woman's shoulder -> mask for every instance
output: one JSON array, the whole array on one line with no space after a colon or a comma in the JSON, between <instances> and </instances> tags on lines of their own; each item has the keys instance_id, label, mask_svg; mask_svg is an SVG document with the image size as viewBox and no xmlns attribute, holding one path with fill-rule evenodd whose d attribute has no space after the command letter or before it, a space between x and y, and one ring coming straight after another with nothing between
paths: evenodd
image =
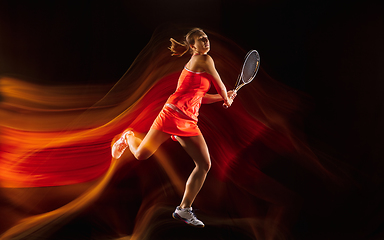
<instances>
[{"instance_id":1,"label":"woman's shoulder","mask_svg":"<svg viewBox=\"0 0 384 240\"><path fill-rule=\"evenodd\" d=\"M212 67L213 65L214 67L214 63L211 56L207 55L194 55L191 60L186 65L187 68L192 71L197 72L209 72Z\"/></svg>"},{"instance_id":2,"label":"woman's shoulder","mask_svg":"<svg viewBox=\"0 0 384 240\"><path fill-rule=\"evenodd\" d=\"M203 54L201 55L194 55L193 57L200 60L212 59L212 57L208 54Z\"/></svg>"},{"instance_id":3,"label":"woman's shoulder","mask_svg":"<svg viewBox=\"0 0 384 240\"><path fill-rule=\"evenodd\" d=\"M213 59L210 55L206 54L204 55L196 55L194 56L195 60L196 61L200 63L205 65L206 64L211 64L213 63Z\"/></svg>"}]
</instances>

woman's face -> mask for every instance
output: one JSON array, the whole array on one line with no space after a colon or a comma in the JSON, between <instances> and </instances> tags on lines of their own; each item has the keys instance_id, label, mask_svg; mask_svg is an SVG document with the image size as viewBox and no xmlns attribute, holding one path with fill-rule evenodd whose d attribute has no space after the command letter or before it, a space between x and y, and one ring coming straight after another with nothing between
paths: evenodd
<instances>
[{"instance_id":1,"label":"woman's face","mask_svg":"<svg viewBox=\"0 0 384 240\"><path fill-rule=\"evenodd\" d=\"M199 33L201 34L196 34L195 38L195 42L193 46L192 44L192 49L193 49L195 54L207 54L210 49L210 43L207 35L203 32Z\"/></svg>"}]
</instances>

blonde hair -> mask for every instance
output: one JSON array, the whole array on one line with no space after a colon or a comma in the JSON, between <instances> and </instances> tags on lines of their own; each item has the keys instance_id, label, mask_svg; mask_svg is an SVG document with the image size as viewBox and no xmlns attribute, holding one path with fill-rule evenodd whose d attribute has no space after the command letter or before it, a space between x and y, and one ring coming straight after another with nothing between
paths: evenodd
<instances>
[{"instance_id":1,"label":"blonde hair","mask_svg":"<svg viewBox=\"0 0 384 240\"><path fill-rule=\"evenodd\" d=\"M195 35L203 32L203 30L199 28L194 28L186 34L183 42L179 42L172 38L170 38L171 44L172 45L168 48L171 50L172 54L172 56L176 56L180 57L184 55L186 52L190 51L190 53L193 53L192 48L191 50L190 45L194 45L195 41Z\"/></svg>"}]
</instances>

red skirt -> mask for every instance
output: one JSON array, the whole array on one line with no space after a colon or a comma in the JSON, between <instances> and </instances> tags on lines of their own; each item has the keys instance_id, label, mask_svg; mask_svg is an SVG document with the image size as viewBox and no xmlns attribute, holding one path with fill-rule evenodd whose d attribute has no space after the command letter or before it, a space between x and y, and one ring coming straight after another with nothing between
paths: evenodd
<instances>
[{"instance_id":1,"label":"red skirt","mask_svg":"<svg viewBox=\"0 0 384 240\"><path fill-rule=\"evenodd\" d=\"M172 105L166 104L161 111L153 123L150 129L156 129L172 135L181 136L192 136L203 135L197 125L197 121L189 117L176 108Z\"/></svg>"}]
</instances>

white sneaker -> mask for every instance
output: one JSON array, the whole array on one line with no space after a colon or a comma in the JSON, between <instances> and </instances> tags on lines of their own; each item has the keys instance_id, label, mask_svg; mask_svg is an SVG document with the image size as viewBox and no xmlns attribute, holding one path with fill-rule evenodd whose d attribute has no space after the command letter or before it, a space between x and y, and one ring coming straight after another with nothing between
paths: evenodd
<instances>
[{"instance_id":1,"label":"white sneaker","mask_svg":"<svg viewBox=\"0 0 384 240\"><path fill-rule=\"evenodd\" d=\"M192 207L183 209L178 206L172 215L174 219L180 220L184 222L189 225L196 227L200 227L201 228L205 226L203 222L196 218L196 217L192 210Z\"/></svg>"},{"instance_id":2,"label":"white sneaker","mask_svg":"<svg viewBox=\"0 0 384 240\"><path fill-rule=\"evenodd\" d=\"M121 156L128 146L128 141L127 143L126 136L132 134L133 134L133 132L129 130L129 131L124 132L121 136L114 144L112 147L112 157L116 159L120 158Z\"/></svg>"}]
</instances>

